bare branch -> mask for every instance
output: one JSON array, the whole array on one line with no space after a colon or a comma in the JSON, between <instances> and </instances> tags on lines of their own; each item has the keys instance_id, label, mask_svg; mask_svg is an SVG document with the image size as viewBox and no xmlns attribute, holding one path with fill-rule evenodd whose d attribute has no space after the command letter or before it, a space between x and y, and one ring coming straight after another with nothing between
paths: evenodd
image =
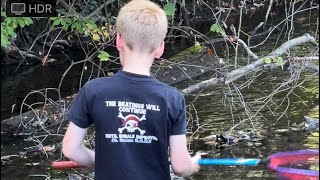
<instances>
[{"instance_id":1,"label":"bare branch","mask_svg":"<svg viewBox=\"0 0 320 180\"><path fill-rule=\"evenodd\" d=\"M315 43L315 38L308 34L305 34L305 35L298 37L286 42L283 44L277 49L271 53L270 52L269 57L274 58L279 56L283 54L288 50L296 46L310 42L314 44ZM230 79L233 81L238 79L245 75L247 73L251 72L255 70L262 70L261 66L265 65L264 64L264 58L261 58L256 61L248 65L234 70L226 74L225 84L226 82L226 84L231 82ZM181 92L185 94L189 94L209 86L215 85L219 83L219 78L218 80L216 77L211 79L200 82L185 89L181 90ZM220 81L222 80L224 79L220 79Z\"/></svg>"},{"instance_id":2,"label":"bare branch","mask_svg":"<svg viewBox=\"0 0 320 180\"><path fill-rule=\"evenodd\" d=\"M243 48L247 51L248 55L250 56L255 60L259 59L259 57L250 50L250 49L244 41L237 37L234 37L237 42L241 44Z\"/></svg>"}]
</instances>

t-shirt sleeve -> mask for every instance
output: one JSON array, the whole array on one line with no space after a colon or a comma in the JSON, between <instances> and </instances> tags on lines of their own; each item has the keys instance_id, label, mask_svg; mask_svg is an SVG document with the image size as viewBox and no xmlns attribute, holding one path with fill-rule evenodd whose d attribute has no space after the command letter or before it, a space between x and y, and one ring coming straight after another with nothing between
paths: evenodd
<instances>
[{"instance_id":1,"label":"t-shirt sleeve","mask_svg":"<svg viewBox=\"0 0 320 180\"><path fill-rule=\"evenodd\" d=\"M70 110L69 108L68 116L71 122L72 122L76 125L81 128L88 128L92 123L93 122L91 117L90 114L88 101L86 91L86 86L83 86L78 93L75 98L71 105Z\"/></svg>"},{"instance_id":2,"label":"t-shirt sleeve","mask_svg":"<svg viewBox=\"0 0 320 180\"><path fill-rule=\"evenodd\" d=\"M187 126L186 121L186 117L185 100L183 96L179 94L178 99L175 104L176 107L174 108L176 112L174 113L175 115L173 118L171 130L171 135L182 135L187 133L186 126Z\"/></svg>"}]
</instances>

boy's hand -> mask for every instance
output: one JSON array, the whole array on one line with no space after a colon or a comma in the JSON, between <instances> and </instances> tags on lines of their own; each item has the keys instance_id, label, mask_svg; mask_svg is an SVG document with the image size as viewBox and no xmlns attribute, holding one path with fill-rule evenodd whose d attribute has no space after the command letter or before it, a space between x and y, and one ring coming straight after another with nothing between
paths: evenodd
<instances>
[{"instance_id":1,"label":"boy's hand","mask_svg":"<svg viewBox=\"0 0 320 180\"><path fill-rule=\"evenodd\" d=\"M200 164L199 166L198 162L201 158L202 155L206 155L208 153L201 152L197 152L195 156L192 157L193 169L193 173L195 173L199 171L200 167Z\"/></svg>"}]
</instances>

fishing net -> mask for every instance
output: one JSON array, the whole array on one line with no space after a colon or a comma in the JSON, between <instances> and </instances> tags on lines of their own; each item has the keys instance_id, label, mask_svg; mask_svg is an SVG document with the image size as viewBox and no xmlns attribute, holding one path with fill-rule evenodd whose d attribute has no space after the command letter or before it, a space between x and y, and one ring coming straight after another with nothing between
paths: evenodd
<instances>
[{"instance_id":1,"label":"fishing net","mask_svg":"<svg viewBox=\"0 0 320 180\"><path fill-rule=\"evenodd\" d=\"M273 154L268 157L268 167L278 173L281 180L318 180L319 178L319 171L315 170L310 170L310 167L315 166L313 167L318 167L319 163L319 150L315 150L307 149L306 150L302 150L287 152L281 152Z\"/></svg>"}]
</instances>

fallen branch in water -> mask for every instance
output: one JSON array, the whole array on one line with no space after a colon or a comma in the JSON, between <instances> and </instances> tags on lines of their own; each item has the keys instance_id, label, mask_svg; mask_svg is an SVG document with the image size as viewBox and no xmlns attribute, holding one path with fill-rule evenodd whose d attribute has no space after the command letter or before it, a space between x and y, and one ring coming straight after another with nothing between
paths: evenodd
<instances>
[{"instance_id":1,"label":"fallen branch in water","mask_svg":"<svg viewBox=\"0 0 320 180\"><path fill-rule=\"evenodd\" d=\"M20 157L20 155L8 155L6 156L2 156L1 158L1 162L3 160L7 160L12 157Z\"/></svg>"},{"instance_id":2,"label":"fallen branch in water","mask_svg":"<svg viewBox=\"0 0 320 180\"><path fill-rule=\"evenodd\" d=\"M260 68L264 65L264 60L266 57L275 58L280 56L292 48L302 44L309 43L317 44L315 38L313 37L309 34L305 34L305 35L292 39L288 41L283 44L278 48L267 56L262 58L260 58L256 61L246 66L233 70L225 75L225 77L219 78L215 77L198 83L181 90L182 93L186 94L190 94L210 86L218 84L219 82L223 82L226 84L228 84L242 77L246 74L255 71L259 71L263 69L264 68Z\"/></svg>"},{"instance_id":3,"label":"fallen branch in water","mask_svg":"<svg viewBox=\"0 0 320 180\"><path fill-rule=\"evenodd\" d=\"M5 155L7 156L2 156L1 159L1 164L3 165L7 163L10 159L14 157L15 158L19 158L23 156L20 155Z\"/></svg>"}]
</instances>

